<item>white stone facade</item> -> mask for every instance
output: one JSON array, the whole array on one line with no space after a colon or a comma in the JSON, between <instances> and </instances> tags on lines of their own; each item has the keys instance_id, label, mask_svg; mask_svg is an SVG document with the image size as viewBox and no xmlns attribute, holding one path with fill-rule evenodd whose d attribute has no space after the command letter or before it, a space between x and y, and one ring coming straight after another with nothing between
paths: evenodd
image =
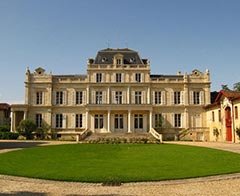
<instances>
[{"instance_id":1,"label":"white stone facade","mask_svg":"<svg viewBox=\"0 0 240 196\"><path fill-rule=\"evenodd\" d=\"M208 70L203 73L197 70L193 70L190 74L183 74L179 73L175 75L154 75L150 74L150 62L146 59L141 59L137 52L129 49L107 49L99 51L95 59L89 59L87 63L87 75L54 75L51 73L46 73L43 68L38 68L32 74L28 68L26 72L25 89L25 105L12 105L12 131L15 131L18 124L21 118L29 118L34 120L39 127L44 122L50 124L51 128L59 133L74 132L84 131L88 129L96 133L117 132L129 133L132 132L147 132L152 128L156 128L160 127L165 138L172 137L182 130L187 129L199 139L206 139L206 119L204 110L204 106L210 104L210 74Z\"/></svg>"}]
</instances>

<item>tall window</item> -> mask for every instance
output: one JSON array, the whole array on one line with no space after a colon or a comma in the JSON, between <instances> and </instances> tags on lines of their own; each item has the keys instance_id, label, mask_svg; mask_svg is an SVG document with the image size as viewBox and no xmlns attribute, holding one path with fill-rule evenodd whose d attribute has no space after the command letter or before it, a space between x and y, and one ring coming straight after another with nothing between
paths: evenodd
<instances>
[{"instance_id":1,"label":"tall window","mask_svg":"<svg viewBox=\"0 0 240 196\"><path fill-rule=\"evenodd\" d=\"M102 91L96 91L96 104L102 104L102 100L103 98L102 93L103 95Z\"/></svg>"},{"instance_id":2,"label":"tall window","mask_svg":"<svg viewBox=\"0 0 240 196\"><path fill-rule=\"evenodd\" d=\"M221 121L221 110L218 110L218 119L220 123Z\"/></svg>"},{"instance_id":3,"label":"tall window","mask_svg":"<svg viewBox=\"0 0 240 196\"><path fill-rule=\"evenodd\" d=\"M141 73L136 73L135 76L135 81L137 82L141 82Z\"/></svg>"},{"instance_id":4,"label":"tall window","mask_svg":"<svg viewBox=\"0 0 240 196\"><path fill-rule=\"evenodd\" d=\"M96 114L95 117L95 129L99 129L103 128L103 115L100 115Z\"/></svg>"},{"instance_id":5,"label":"tall window","mask_svg":"<svg viewBox=\"0 0 240 196\"><path fill-rule=\"evenodd\" d=\"M212 112L212 120L214 123L215 119L215 115L213 110Z\"/></svg>"},{"instance_id":6,"label":"tall window","mask_svg":"<svg viewBox=\"0 0 240 196\"><path fill-rule=\"evenodd\" d=\"M181 114L174 114L174 127L178 128L181 127Z\"/></svg>"},{"instance_id":7,"label":"tall window","mask_svg":"<svg viewBox=\"0 0 240 196\"><path fill-rule=\"evenodd\" d=\"M161 104L161 91L157 92L156 90L155 95L155 104Z\"/></svg>"},{"instance_id":8,"label":"tall window","mask_svg":"<svg viewBox=\"0 0 240 196\"><path fill-rule=\"evenodd\" d=\"M96 82L98 83L102 82L102 73L97 73L96 76Z\"/></svg>"},{"instance_id":9,"label":"tall window","mask_svg":"<svg viewBox=\"0 0 240 196\"><path fill-rule=\"evenodd\" d=\"M143 115L141 114L135 114L134 117L134 128L137 129L143 129Z\"/></svg>"},{"instance_id":10,"label":"tall window","mask_svg":"<svg viewBox=\"0 0 240 196\"><path fill-rule=\"evenodd\" d=\"M41 128L42 126L42 114L36 114L36 124L37 128Z\"/></svg>"},{"instance_id":11,"label":"tall window","mask_svg":"<svg viewBox=\"0 0 240 196\"><path fill-rule=\"evenodd\" d=\"M120 91L116 91L115 95L115 99L117 104L122 104L122 92Z\"/></svg>"},{"instance_id":12,"label":"tall window","mask_svg":"<svg viewBox=\"0 0 240 196\"><path fill-rule=\"evenodd\" d=\"M63 126L63 114L56 114L56 128L62 128Z\"/></svg>"},{"instance_id":13,"label":"tall window","mask_svg":"<svg viewBox=\"0 0 240 196\"><path fill-rule=\"evenodd\" d=\"M135 94L135 104L141 104L142 92L140 91L136 91Z\"/></svg>"},{"instance_id":14,"label":"tall window","mask_svg":"<svg viewBox=\"0 0 240 196\"><path fill-rule=\"evenodd\" d=\"M174 91L174 104L180 104L181 91L180 93L180 91L176 91L175 93Z\"/></svg>"},{"instance_id":15,"label":"tall window","mask_svg":"<svg viewBox=\"0 0 240 196\"><path fill-rule=\"evenodd\" d=\"M235 119L238 119L238 108L239 107L235 106Z\"/></svg>"},{"instance_id":16,"label":"tall window","mask_svg":"<svg viewBox=\"0 0 240 196\"><path fill-rule=\"evenodd\" d=\"M114 125L115 129L123 129L123 114L115 114L115 120L114 118L115 124Z\"/></svg>"},{"instance_id":17,"label":"tall window","mask_svg":"<svg viewBox=\"0 0 240 196\"><path fill-rule=\"evenodd\" d=\"M41 103L42 105L43 93L42 91L41 91L37 92L36 93L36 104L40 105Z\"/></svg>"},{"instance_id":18,"label":"tall window","mask_svg":"<svg viewBox=\"0 0 240 196\"><path fill-rule=\"evenodd\" d=\"M193 95L194 104L200 104L200 92L196 91L195 92L194 90Z\"/></svg>"},{"instance_id":19,"label":"tall window","mask_svg":"<svg viewBox=\"0 0 240 196\"><path fill-rule=\"evenodd\" d=\"M121 64L121 59L118 58L116 61L118 66L119 65Z\"/></svg>"},{"instance_id":20,"label":"tall window","mask_svg":"<svg viewBox=\"0 0 240 196\"><path fill-rule=\"evenodd\" d=\"M63 92L61 91L57 91L56 94L56 104L63 104Z\"/></svg>"},{"instance_id":21,"label":"tall window","mask_svg":"<svg viewBox=\"0 0 240 196\"><path fill-rule=\"evenodd\" d=\"M82 114L76 114L75 118L76 116L75 121L75 126L76 128L80 128L83 127L83 123Z\"/></svg>"},{"instance_id":22,"label":"tall window","mask_svg":"<svg viewBox=\"0 0 240 196\"><path fill-rule=\"evenodd\" d=\"M77 93L76 91L76 104L82 104L83 102L83 92L82 91L78 91Z\"/></svg>"},{"instance_id":23,"label":"tall window","mask_svg":"<svg viewBox=\"0 0 240 196\"><path fill-rule=\"evenodd\" d=\"M155 114L155 127L158 128L162 127L163 123L162 114Z\"/></svg>"},{"instance_id":24,"label":"tall window","mask_svg":"<svg viewBox=\"0 0 240 196\"><path fill-rule=\"evenodd\" d=\"M122 74L120 73L116 73L116 82L118 83L122 82Z\"/></svg>"}]
</instances>

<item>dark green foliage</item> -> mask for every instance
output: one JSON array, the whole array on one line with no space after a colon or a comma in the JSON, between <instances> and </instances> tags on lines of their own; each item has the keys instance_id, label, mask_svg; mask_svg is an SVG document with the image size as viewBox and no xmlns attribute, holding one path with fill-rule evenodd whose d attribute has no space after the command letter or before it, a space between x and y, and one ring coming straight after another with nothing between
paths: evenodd
<instances>
[{"instance_id":1,"label":"dark green foliage","mask_svg":"<svg viewBox=\"0 0 240 196\"><path fill-rule=\"evenodd\" d=\"M0 126L0 132L10 132L10 126Z\"/></svg>"},{"instance_id":2,"label":"dark green foliage","mask_svg":"<svg viewBox=\"0 0 240 196\"><path fill-rule=\"evenodd\" d=\"M37 147L0 154L0 174L12 175L46 179L70 181L95 182L123 182L156 181L170 179L178 179L231 173L240 172L240 154L200 147L166 144L161 145L151 144L76 144L72 145L64 145Z\"/></svg>"},{"instance_id":3,"label":"dark green foliage","mask_svg":"<svg viewBox=\"0 0 240 196\"><path fill-rule=\"evenodd\" d=\"M19 137L19 133L7 132L0 132L0 139L4 139L9 140L10 139L11 140L15 140Z\"/></svg>"},{"instance_id":4,"label":"dark green foliage","mask_svg":"<svg viewBox=\"0 0 240 196\"><path fill-rule=\"evenodd\" d=\"M24 119L26 120L22 120L20 123L18 128L17 129L18 133L21 135L25 136L27 140L28 139L33 139L33 135L32 132L35 131L36 131L36 125L33 121L29 119Z\"/></svg>"}]
</instances>

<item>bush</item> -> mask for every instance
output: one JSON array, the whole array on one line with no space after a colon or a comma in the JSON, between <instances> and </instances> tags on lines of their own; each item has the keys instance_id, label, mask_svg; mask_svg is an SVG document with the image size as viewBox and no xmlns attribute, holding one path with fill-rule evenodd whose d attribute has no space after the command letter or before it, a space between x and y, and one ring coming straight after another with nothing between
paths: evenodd
<instances>
[{"instance_id":1,"label":"bush","mask_svg":"<svg viewBox=\"0 0 240 196\"><path fill-rule=\"evenodd\" d=\"M16 140L19 136L19 134L18 133L8 132L0 132L0 139L7 139L5 140L10 139Z\"/></svg>"},{"instance_id":2,"label":"bush","mask_svg":"<svg viewBox=\"0 0 240 196\"><path fill-rule=\"evenodd\" d=\"M0 126L0 132L10 132L10 127L8 126Z\"/></svg>"}]
</instances>

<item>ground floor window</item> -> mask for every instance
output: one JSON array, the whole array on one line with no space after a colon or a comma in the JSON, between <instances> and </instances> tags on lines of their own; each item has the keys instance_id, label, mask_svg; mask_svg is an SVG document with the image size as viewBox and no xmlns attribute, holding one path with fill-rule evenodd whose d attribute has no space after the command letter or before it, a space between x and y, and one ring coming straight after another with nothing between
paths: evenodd
<instances>
[{"instance_id":1,"label":"ground floor window","mask_svg":"<svg viewBox=\"0 0 240 196\"><path fill-rule=\"evenodd\" d=\"M115 124L114 125L115 129L123 129L123 114L115 114L115 116L114 120Z\"/></svg>"},{"instance_id":2,"label":"ground floor window","mask_svg":"<svg viewBox=\"0 0 240 196\"><path fill-rule=\"evenodd\" d=\"M42 114L36 114L36 124L37 128L41 128L42 126Z\"/></svg>"},{"instance_id":3,"label":"ground floor window","mask_svg":"<svg viewBox=\"0 0 240 196\"><path fill-rule=\"evenodd\" d=\"M178 128L181 127L181 114L174 114L174 127Z\"/></svg>"},{"instance_id":4,"label":"ground floor window","mask_svg":"<svg viewBox=\"0 0 240 196\"><path fill-rule=\"evenodd\" d=\"M99 114L101 115L97 114L95 116L95 124L94 122L95 126L95 129L102 129L103 127L103 115Z\"/></svg>"},{"instance_id":5,"label":"ground floor window","mask_svg":"<svg viewBox=\"0 0 240 196\"><path fill-rule=\"evenodd\" d=\"M155 114L155 127L158 128L162 127L163 123L162 114L158 113L159 114Z\"/></svg>"},{"instance_id":6,"label":"ground floor window","mask_svg":"<svg viewBox=\"0 0 240 196\"><path fill-rule=\"evenodd\" d=\"M56 128L62 128L63 126L63 114L56 114Z\"/></svg>"},{"instance_id":7,"label":"ground floor window","mask_svg":"<svg viewBox=\"0 0 240 196\"><path fill-rule=\"evenodd\" d=\"M141 114L135 114L134 117L134 128L137 129L143 129L143 115Z\"/></svg>"},{"instance_id":8,"label":"ground floor window","mask_svg":"<svg viewBox=\"0 0 240 196\"><path fill-rule=\"evenodd\" d=\"M80 128L83 127L83 121L82 114L76 114L75 124L76 128Z\"/></svg>"}]
</instances>

